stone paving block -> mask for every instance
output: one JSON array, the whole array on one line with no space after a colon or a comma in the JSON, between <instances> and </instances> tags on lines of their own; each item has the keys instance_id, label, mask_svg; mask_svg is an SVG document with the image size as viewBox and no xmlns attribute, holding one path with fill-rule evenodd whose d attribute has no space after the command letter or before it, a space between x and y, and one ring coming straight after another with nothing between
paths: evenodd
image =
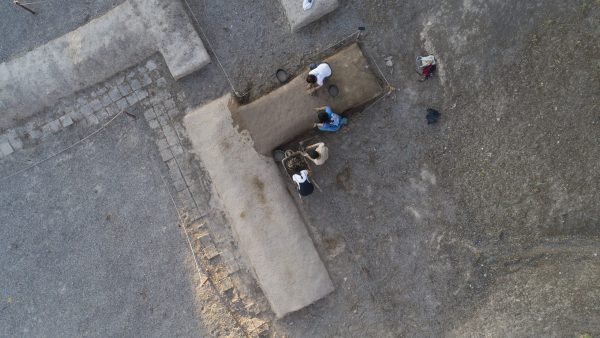
<instances>
[{"instance_id":1,"label":"stone paving block","mask_svg":"<svg viewBox=\"0 0 600 338\"><path fill-rule=\"evenodd\" d=\"M4 137L0 138L0 143L3 139L7 140L15 151L23 148L23 143L21 139L18 135L16 130L15 129L11 129L6 132Z\"/></svg>"},{"instance_id":2,"label":"stone paving block","mask_svg":"<svg viewBox=\"0 0 600 338\"><path fill-rule=\"evenodd\" d=\"M180 113L180 111L176 108L169 110L167 114L170 118L174 118L178 116Z\"/></svg>"},{"instance_id":3,"label":"stone paving block","mask_svg":"<svg viewBox=\"0 0 600 338\"><path fill-rule=\"evenodd\" d=\"M169 126L163 126L163 131L166 138L167 139L167 143L171 146L177 145L179 142L178 136L176 134L172 129L169 132L165 131L165 128L169 128Z\"/></svg>"},{"instance_id":4,"label":"stone paving block","mask_svg":"<svg viewBox=\"0 0 600 338\"><path fill-rule=\"evenodd\" d=\"M159 138L155 141L159 150L159 151L165 149L169 147L169 146L165 138Z\"/></svg>"},{"instance_id":5,"label":"stone paving block","mask_svg":"<svg viewBox=\"0 0 600 338\"><path fill-rule=\"evenodd\" d=\"M102 86L102 87L97 88L93 93L93 95L97 98L101 97L102 96L107 92L107 88Z\"/></svg>"},{"instance_id":6,"label":"stone paving block","mask_svg":"<svg viewBox=\"0 0 600 338\"><path fill-rule=\"evenodd\" d=\"M230 275L237 273L241 269L239 264L234 260L229 260L226 265L227 265L228 273Z\"/></svg>"},{"instance_id":7,"label":"stone paving block","mask_svg":"<svg viewBox=\"0 0 600 338\"><path fill-rule=\"evenodd\" d=\"M139 100L136 93L132 93L126 98L129 105L131 106L137 103Z\"/></svg>"},{"instance_id":8,"label":"stone paving block","mask_svg":"<svg viewBox=\"0 0 600 338\"><path fill-rule=\"evenodd\" d=\"M168 119L166 115L162 115L157 118L159 123L160 123L161 126L165 126L169 124L169 123Z\"/></svg>"},{"instance_id":9,"label":"stone paving block","mask_svg":"<svg viewBox=\"0 0 600 338\"><path fill-rule=\"evenodd\" d=\"M198 234L197 238L196 238L199 243L201 246L202 247L214 246L212 239L209 233L208 232L204 232L199 234Z\"/></svg>"},{"instance_id":10,"label":"stone paving block","mask_svg":"<svg viewBox=\"0 0 600 338\"><path fill-rule=\"evenodd\" d=\"M40 139L43 135L41 131L42 130L37 129L33 129L29 131L28 130L27 134L31 140L35 140Z\"/></svg>"},{"instance_id":11,"label":"stone paving block","mask_svg":"<svg viewBox=\"0 0 600 338\"><path fill-rule=\"evenodd\" d=\"M59 119L63 127L67 127L73 124L73 121L71 117L72 116L66 115L64 116L63 116Z\"/></svg>"},{"instance_id":12,"label":"stone paving block","mask_svg":"<svg viewBox=\"0 0 600 338\"><path fill-rule=\"evenodd\" d=\"M221 293L224 293L228 291L229 290L233 289L233 284L230 278L228 277L226 277L222 279L217 283L217 287Z\"/></svg>"},{"instance_id":13,"label":"stone paving block","mask_svg":"<svg viewBox=\"0 0 600 338\"><path fill-rule=\"evenodd\" d=\"M80 110L83 115L85 116L89 115L93 113L93 108L88 104L84 104L86 105L81 106Z\"/></svg>"},{"instance_id":14,"label":"stone paving block","mask_svg":"<svg viewBox=\"0 0 600 338\"><path fill-rule=\"evenodd\" d=\"M119 110L123 110L127 108L129 105L126 98L122 98L116 102L116 104Z\"/></svg>"},{"instance_id":15,"label":"stone paving block","mask_svg":"<svg viewBox=\"0 0 600 338\"><path fill-rule=\"evenodd\" d=\"M156 115L154 110L153 108L149 108L144 112L144 116L147 121L149 121L155 119L156 119Z\"/></svg>"},{"instance_id":16,"label":"stone paving block","mask_svg":"<svg viewBox=\"0 0 600 338\"><path fill-rule=\"evenodd\" d=\"M137 95L139 101L146 99L148 96L148 92L145 90L140 90L136 92L136 96Z\"/></svg>"},{"instance_id":17,"label":"stone paving block","mask_svg":"<svg viewBox=\"0 0 600 338\"><path fill-rule=\"evenodd\" d=\"M150 99L148 100L149 104L152 104L150 105L155 106L160 103L160 99L155 95L150 95Z\"/></svg>"},{"instance_id":18,"label":"stone paving block","mask_svg":"<svg viewBox=\"0 0 600 338\"><path fill-rule=\"evenodd\" d=\"M159 79L162 76L158 69L155 69L153 70L149 73L152 79L153 78L155 80Z\"/></svg>"},{"instance_id":19,"label":"stone paving block","mask_svg":"<svg viewBox=\"0 0 600 338\"><path fill-rule=\"evenodd\" d=\"M60 130L61 126L59 119L57 119L48 123L48 124L50 127L51 132L55 133L56 132Z\"/></svg>"},{"instance_id":20,"label":"stone paving block","mask_svg":"<svg viewBox=\"0 0 600 338\"><path fill-rule=\"evenodd\" d=\"M119 90L118 87L113 87L109 90L108 95L113 102L115 102L122 98L122 95Z\"/></svg>"},{"instance_id":21,"label":"stone paving block","mask_svg":"<svg viewBox=\"0 0 600 338\"><path fill-rule=\"evenodd\" d=\"M176 108L176 106L175 102L171 97L163 102L164 105L167 110L171 109Z\"/></svg>"},{"instance_id":22,"label":"stone paving block","mask_svg":"<svg viewBox=\"0 0 600 338\"><path fill-rule=\"evenodd\" d=\"M121 75L121 76L116 77L111 81L115 87L116 87L121 84L125 81L125 76Z\"/></svg>"},{"instance_id":23,"label":"stone paving block","mask_svg":"<svg viewBox=\"0 0 600 338\"><path fill-rule=\"evenodd\" d=\"M131 88L135 91L136 91L142 87L141 83L136 79L132 79L130 83Z\"/></svg>"},{"instance_id":24,"label":"stone paving block","mask_svg":"<svg viewBox=\"0 0 600 338\"><path fill-rule=\"evenodd\" d=\"M9 143L8 141L2 141L4 142L0 143L0 153L1 157L7 156L13 153L14 151L12 147Z\"/></svg>"},{"instance_id":25,"label":"stone paving block","mask_svg":"<svg viewBox=\"0 0 600 338\"><path fill-rule=\"evenodd\" d=\"M80 106L80 107L87 104L88 102L88 100L83 96L79 96L76 101L78 103L76 104Z\"/></svg>"},{"instance_id":26,"label":"stone paving block","mask_svg":"<svg viewBox=\"0 0 600 338\"><path fill-rule=\"evenodd\" d=\"M112 104L112 100L109 94L105 94L100 97L101 106L106 107L111 104Z\"/></svg>"},{"instance_id":27,"label":"stone paving block","mask_svg":"<svg viewBox=\"0 0 600 338\"><path fill-rule=\"evenodd\" d=\"M194 208L188 212L189 219L193 221L196 221L204 217L204 216L201 212L196 206L195 208Z\"/></svg>"},{"instance_id":28,"label":"stone paving block","mask_svg":"<svg viewBox=\"0 0 600 338\"><path fill-rule=\"evenodd\" d=\"M84 117L82 113L78 110L73 110L75 111L72 111L68 114L74 122L75 121L79 121L83 119Z\"/></svg>"},{"instance_id":29,"label":"stone paving block","mask_svg":"<svg viewBox=\"0 0 600 338\"><path fill-rule=\"evenodd\" d=\"M94 114L98 117L98 119L101 121L108 119L109 115L109 114L106 109L105 110L104 108Z\"/></svg>"},{"instance_id":30,"label":"stone paving block","mask_svg":"<svg viewBox=\"0 0 600 338\"><path fill-rule=\"evenodd\" d=\"M148 71L151 71L157 69L157 65L155 61L151 60L148 60L146 64L146 69L147 67Z\"/></svg>"},{"instance_id":31,"label":"stone paving block","mask_svg":"<svg viewBox=\"0 0 600 338\"><path fill-rule=\"evenodd\" d=\"M137 75L137 73L135 69L131 70L130 70L128 74L126 76L127 81L131 82L133 78L134 79Z\"/></svg>"},{"instance_id":32,"label":"stone paving block","mask_svg":"<svg viewBox=\"0 0 600 338\"><path fill-rule=\"evenodd\" d=\"M151 129L156 129L160 127L160 126L159 122L155 119L153 119L148 122Z\"/></svg>"},{"instance_id":33,"label":"stone paving block","mask_svg":"<svg viewBox=\"0 0 600 338\"><path fill-rule=\"evenodd\" d=\"M178 144L171 147L171 150L174 156L180 155L184 153L184 151L181 145Z\"/></svg>"},{"instance_id":34,"label":"stone paving block","mask_svg":"<svg viewBox=\"0 0 600 338\"><path fill-rule=\"evenodd\" d=\"M151 77L147 74L143 74L141 79L141 83L144 88L152 83L152 81Z\"/></svg>"},{"instance_id":35,"label":"stone paving block","mask_svg":"<svg viewBox=\"0 0 600 338\"><path fill-rule=\"evenodd\" d=\"M184 180L184 179L173 180L173 185L176 191L179 192L185 190L183 189L187 189L187 186Z\"/></svg>"},{"instance_id":36,"label":"stone paving block","mask_svg":"<svg viewBox=\"0 0 600 338\"><path fill-rule=\"evenodd\" d=\"M189 211L195 208L195 203L193 198L188 190L183 190L179 192L178 193L178 198L186 209L187 210ZM172 180L179 179L180 176L181 178L181 173L178 171L177 175L175 177L171 177L174 179Z\"/></svg>"},{"instance_id":37,"label":"stone paving block","mask_svg":"<svg viewBox=\"0 0 600 338\"><path fill-rule=\"evenodd\" d=\"M15 136L14 138L10 138L9 141L10 144L15 151L23 148L23 143L20 137Z\"/></svg>"},{"instance_id":38,"label":"stone paving block","mask_svg":"<svg viewBox=\"0 0 600 338\"><path fill-rule=\"evenodd\" d=\"M171 159L165 162L166 163L169 170L169 173L172 179L174 180L178 179L182 179L181 172L180 174L179 168L175 160L173 159Z\"/></svg>"},{"instance_id":39,"label":"stone paving block","mask_svg":"<svg viewBox=\"0 0 600 338\"><path fill-rule=\"evenodd\" d=\"M92 114L87 116L86 115L86 119L90 125L95 125L99 123L99 120L96 115Z\"/></svg>"},{"instance_id":40,"label":"stone paving block","mask_svg":"<svg viewBox=\"0 0 600 338\"><path fill-rule=\"evenodd\" d=\"M118 86L119 92L120 92L122 96L126 96L130 94L132 91L131 87L130 86L127 82L124 82Z\"/></svg>"},{"instance_id":41,"label":"stone paving block","mask_svg":"<svg viewBox=\"0 0 600 338\"><path fill-rule=\"evenodd\" d=\"M161 159L162 157L163 162L165 162L173 158L173 155L170 149L168 148L167 148L160 151Z\"/></svg>"},{"instance_id":42,"label":"stone paving block","mask_svg":"<svg viewBox=\"0 0 600 338\"><path fill-rule=\"evenodd\" d=\"M207 259L212 259L218 256L219 254L219 252L214 245L209 245L202 248L204 254Z\"/></svg>"},{"instance_id":43,"label":"stone paving block","mask_svg":"<svg viewBox=\"0 0 600 338\"><path fill-rule=\"evenodd\" d=\"M165 135L166 138L168 136L165 134L169 134L173 133L174 134L175 132L171 125L167 124L163 126L162 127L163 131ZM175 144L170 144L172 145L176 144L174 143Z\"/></svg>"},{"instance_id":44,"label":"stone paving block","mask_svg":"<svg viewBox=\"0 0 600 338\"><path fill-rule=\"evenodd\" d=\"M119 113L120 111L116 104L114 103L112 103L105 108L110 117L112 117Z\"/></svg>"},{"instance_id":45,"label":"stone paving block","mask_svg":"<svg viewBox=\"0 0 600 338\"><path fill-rule=\"evenodd\" d=\"M104 107L99 99L95 99L91 101L89 105L90 105L93 111L96 112L102 109Z\"/></svg>"}]
</instances>

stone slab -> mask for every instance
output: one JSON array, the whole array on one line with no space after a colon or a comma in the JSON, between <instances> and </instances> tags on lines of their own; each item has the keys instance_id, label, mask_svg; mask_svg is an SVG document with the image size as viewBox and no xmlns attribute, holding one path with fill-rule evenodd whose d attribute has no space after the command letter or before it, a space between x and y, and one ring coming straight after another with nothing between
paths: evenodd
<instances>
[{"instance_id":1,"label":"stone slab","mask_svg":"<svg viewBox=\"0 0 600 338\"><path fill-rule=\"evenodd\" d=\"M240 247L250 262L260 285L277 317L281 317L306 306L329 294L334 288L328 273L311 240L302 217L287 190L275 163L270 158L260 155L255 151L247 134L238 132L234 127L228 103L231 98L227 95L206 105L192 110L184 118L184 123L195 153L200 156L212 180L214 188L225 209Z\"/></svg>"},{"instance_id":2,"label":"stone slab","mask_svg":"<svg viewBox=\"0 0 600 338\"><path fill-rule=\"evenodd\" d=\"M303 8L303 0L281 0L281 3L284 9L292 30L292 31L296 31L305 26L319 19L325 15L333 11L339 7L339 3L338 0L315 0L311 9L305 11Z\"/></svg>"},{"instance_id":3,"label":"stone slab","mask_svg":"<svg viewBox=\"0 0 600 338\"><path fill-rule=\"evenodd\" d=\"M129 0L96 19L61 37L47 43L21 56L0 64L0 127L7 128L14 126L17 120L27 118L45 107L53 104L61 98L106 79L115 73L135 65L156 52L161 52L173 76L177 79L187 75L209 63L210 58L180 2L176 1L142 0Z\"/></svg>"},{"instance_id":4,"label":"stone slab","mask_svg":"<svg viewBox=\"0 0 600 338\"><path fill-rule=\"evenodd\" d=\"M316 115L314 108L326 105L330 105L336 112L341 113L349 109L361 106L382 94L382 88L358 45L354 44L347 47L331 57L324 60L332 66L333 74L324 87L333 84L339 86L340 94L336 97L331 97L328 93L326 88L320 88L315 96L309 95L305 88L307 71L285 85L253 102L239 107L232 104L230 108L234 114L235 123L242 129L248 130L254 142L255 149L261 154L269 155L274 148L310 130L316 120Z\"/></svg>"}]
</instances>

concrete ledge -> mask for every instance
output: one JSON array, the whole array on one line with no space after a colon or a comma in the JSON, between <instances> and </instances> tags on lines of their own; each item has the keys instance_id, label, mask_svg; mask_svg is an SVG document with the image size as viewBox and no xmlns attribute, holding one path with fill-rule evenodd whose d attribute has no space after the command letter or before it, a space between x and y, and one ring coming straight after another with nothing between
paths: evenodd
<instances>
[{"instance_id":1,"label":"concrete ledge","mask_svg":"<svg viewBox=\"0 0 600 338\"><path fill-rule=\"evenodd\" d=\"M332 84L337 85L340 91L338 97L331 97L328 93L326 88L321 88L315 96L310 96L305 89L307 72L303 73L289 83L266 95L248 104L239 107L231 106L235 121L242 129L248 130L254 142L255 149L261 154L269 155L274 148L310 130L316 119L316 112L312 109L320 106L329 105L336 111L341 113L351 108L359 107L382 94L382 89L377 78L371 70L368 62L357 44L352 44L324 61L331 65L333 72L331 78L326 82L325 87Z\"/></svg>"},{"instance_id":2,"label":"concrete ledge","mask_svg":"<svg viewBox=\"0 0 600 338\"><path fill-rule=\"evenodd\" d=\"M339 7L339 3L338 0L314 0L314 3L311 9L306 11L303 8L303 0L281 0L281 3L284 9L292 30L294 32L307 25L319 19L325 15L333 11Z\"/></svg>"},{"instance_id":3,"label":"concrete ledge","mask_svg":"<svg viewBox=\"0 0 600 338\"><path fill-rule=\"evenodd\" d=\"M55 103L61 98L106 79L115 73L128 68L157 52L161 52L173 76L178 79L202 67L211 61L209 56L179 1L139 0L129 0L113 9L104 15L69 33L31 51L22 56L0 64L0 127L5 128L13 126L17 119L25 119L40 110Z\"/></svg>"},{"instance_id":4,"label":"concrete ledge","mask_svg":"<svg viewBox=\"0 0 600 338\"><path fill-rule=\"evenodd\" d=\"M200 156L213 182L214 187L226 210L241 249L247 256L255 272L259 283L277 317L281 317L306 306L325 296L334 289L328 273L316 251L298 210L287 190L275 163L271 159L256 153L248 136L234 129L231 114L228 108L229 94L207 105L195 109L185 116L184 123L195 152Z\"/></svg>"}]
</instances>

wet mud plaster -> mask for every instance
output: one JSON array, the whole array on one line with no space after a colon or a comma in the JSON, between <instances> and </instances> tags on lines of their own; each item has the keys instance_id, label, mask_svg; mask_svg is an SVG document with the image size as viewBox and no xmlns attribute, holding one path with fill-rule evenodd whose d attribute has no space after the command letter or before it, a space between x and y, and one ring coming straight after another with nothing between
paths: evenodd
<instances>
[{"instance_id":1,"label":"wet mud plaster","mask_svg":"<svg viewBox=\"0 0 600 338\"><path fill-rule=\"evenodd\" d=\"M281 0L281 3L284 9L292 30L292 31L296 31L305 26L317 20L338 8L339 4L338 0L313 0L313 5L310 9L305 11L303 8L303 4L302 0Z\"/></svg>"},{"instance_id":2,"label":"wet mud plaster","mask_svg":"<svg viewBox=\"0 0 600 338\"><path fill-rule=\"evenodd\" d=\"M235 123L249 132L253 140L256 151L268 156L274 148L310 130L316 121L316 113L314 108L326 105L331 106L335 112L341 113L349 109L361 106L379 96L382 92L382 87L358 45L354 44L325 60L331 66L333 73L322 88L317 91L317 95L311 96L306 90L306 72L297 77L284 86L268 94L249 104L239 107L231 105ZM330 96L327 91L327 87L334 84L339 88L339 95L335 97Z\"/></svg>"},{"instance_id":3,"label":"wet mud plaster","mask_svg":"<svg viewBox=\"0 0 600 338\"><path fill-rule=\"evenodd\" d=\"M281 317L289 313L300 309L318 300L332 292L334 288L328 273L315 248L297 208L287 190L273 159L260 155L255 151L247 134L238 132L234 127L228 105L231 96L227 95L206 105L192 110L184 119L184 124L195 151L201 158L213 182L214 188L219 196L229 218L240 246L250 262L260 285L277 317Z\"/></svg>"},{"instance_id":4,"label":"wet mud plaster","mask_svg":"<svg viewBox=\"0 0 600 338\"><path fill-rule=\"evenodd\" d=\"M128 68L157 52L163 55L171 73L176 80L185 76L209 63L210 59L199 37L190 22L181 4L177 1L161 2L157 0L129 0L98 18L63 36L49 42L19 57L0 64L0 127L7 128L15 125L16 120L27 118L43 108L52 105L60 99L96 83L103 81L115 73Z\"/></svg>"}]
</instances>

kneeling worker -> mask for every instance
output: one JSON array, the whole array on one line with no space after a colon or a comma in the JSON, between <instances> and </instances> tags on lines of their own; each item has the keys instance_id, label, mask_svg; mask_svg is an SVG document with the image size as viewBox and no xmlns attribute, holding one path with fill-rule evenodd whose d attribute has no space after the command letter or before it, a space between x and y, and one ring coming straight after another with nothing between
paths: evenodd
<instances>
[{"instance_id":1,"label":"kneeling worker","mask_svg":"<svg viewBox=\"0 0 600 338\"><path fill-rule=\"evenodd\" d=\"M292 177L293 181L297 184L298 191L301 196L307 196L311 194L314 190L314 185L309 181L308 174L308 170L302 170L298 173L293 175Z\"/></svg>"},{"instance_id":2,"label":"kneeling worker","mask_svg":"<svg viewBox=\"0 0 600 338\"><path fill-rule=\"evenodd\" d=\"M309 159L316 165L323 165L328 158L328 149L323 142L321 142L312 145L306 148L304 155Z\"/></svg>"},{"instance_id":3,"label":"kneeling worker","mask_svg":"<svg viewBox=\"0 0 600 338\"><path fill-rule=\"evenodd\" d=\"M342 125L347 124L348 121L347 118L341 116L336 113L328 106L323 106L325 107L315 108L315 110L319 111L318 115L319 123L314 124L314 127L318 127L319 130L324 131L336 131L340 129Z\"/></svg>"},{"instance_id":4,"label":"kneeling worker","mask_svg":"<svg viewBox=\"0 0 600 338\"><path fill-rule=\"evenodd\" d=\"M326 79L332 74L332 70L328 63L321 63L315 68L310 71L307 76L306 80L308 83L308 88L311 93L323 86Z\"/></svg>"}]
</instances>

